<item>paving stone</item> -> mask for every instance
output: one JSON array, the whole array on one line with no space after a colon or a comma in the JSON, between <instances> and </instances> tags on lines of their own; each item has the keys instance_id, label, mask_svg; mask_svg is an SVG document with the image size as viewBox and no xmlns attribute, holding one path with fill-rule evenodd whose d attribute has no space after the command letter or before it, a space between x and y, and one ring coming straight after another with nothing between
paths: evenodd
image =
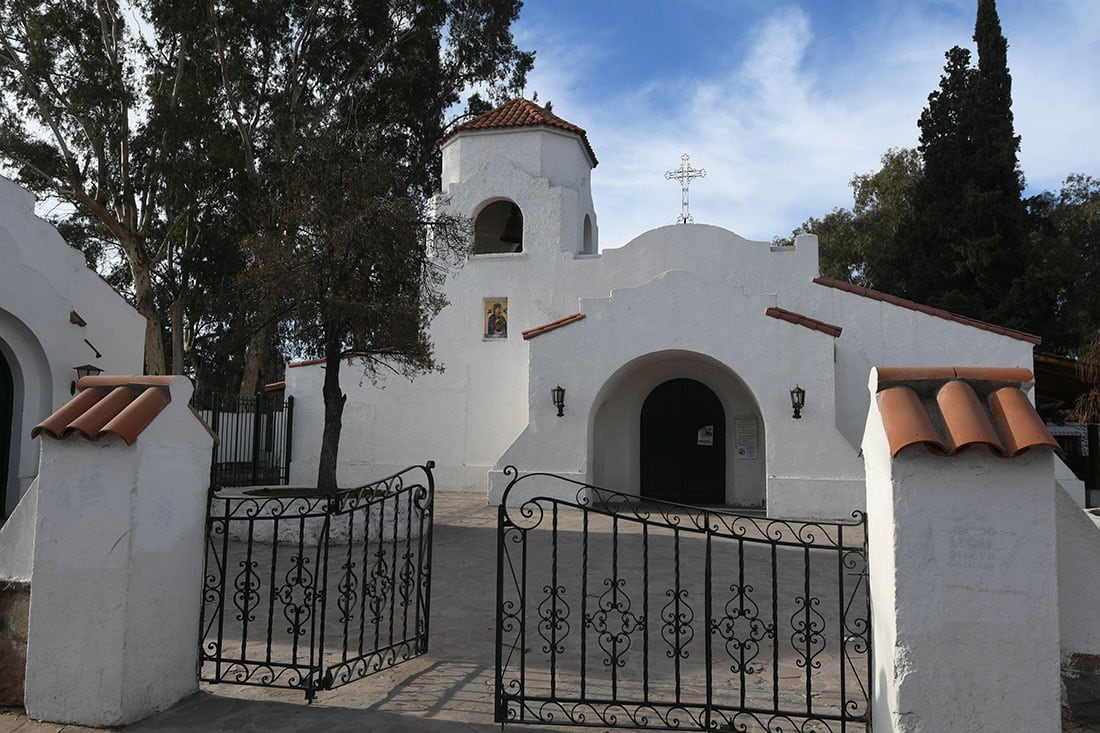
<instances>
[{"instance_id":1,"label":"paving stone","mask_svg":"<svg viewBox=\"0 0 1100 733\"><path fill-rule=\"evenodd\" d=\"M402 732L500 731L500 726L493 723L493 694L495 670L495 612L497 533L497 508L486 506L483 494L439 492L436 496L429 648L427 655L332 691L319 692L313 704L306 704L302 691L205 683L197 693L163 713L130 727L127 731L285 731L304 730ZM15 729L23 733L81 729L49 727L16 728L14 724L41 726L15 714L0 715L0 733ZM767 674L747 677L746 687L770 695L772 659L761 659L758 667ZM797 686L806 674L792 658L781 656L780 675ZM510 730L600 731L598 727L508 725ZM653 555L650 573L672 574L672 560ZM705 678L685 680L683 694L704 695ZM580 533L579 515L563 516L559 531ZM640 685L640 664L634 663L623 669L623 679ZM640 560L624 553L622 573L630 573ZM604 589L589 587L588 600L590 609ZM623 526L623 533L639 543L639 529ZM561 575L576 583L576 571L565 568ZM814 682L825 690L834 686L826 677ZM780 583L799 581L781 574ZM685 542L685 554L699 549ZM654 690L664 682L653 681ZM783 699L796 700L784 692Z\"/></svg>"}]
</instances>

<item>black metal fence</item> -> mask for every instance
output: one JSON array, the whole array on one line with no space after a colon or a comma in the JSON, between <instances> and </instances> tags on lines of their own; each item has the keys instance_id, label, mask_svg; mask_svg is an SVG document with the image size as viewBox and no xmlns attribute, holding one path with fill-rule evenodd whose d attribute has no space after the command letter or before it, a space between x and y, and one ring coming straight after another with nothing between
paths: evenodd
<instances>
[{"instance_id":1,"label":"black metal fence","mask_svg":"<svg viewBox=\"0 0 1100 733\"><path fill-rule=\"evenodd\" d=\"M327 496L280 488L211 492L204 577L200 678L212 682L299 688L312 700L316 691L334 688L426 653L428 639L433 499L434 491L433 464L429 462L368 485Z\"/></svg>"},{"instance_id":2,"label":"black metal fence","mask_svg":"<svg viewBox=\"0 0 1100 733\"><path fill-rule=\"evenodd\" d=\"M195 395L192 399L192 406L219 437L219 442L212 448L211 487L275 485L288 483L291 458L291 444L293 424L293 398L258 393L252 397L217 395Z\"/></svg>"},{"instance_id":3,"label":"black metal fence","mask_svg":"<svg viewBox=\"0 0 1100 733\"><path fill-rule=\"evenodd\" d=\"M864 515L857 513L851 522L795 522L649 501L545 474L519 474L509 466L512 478L500 506L498 519L496 722L740 731L868 731L871 639Z\"/></svg>"}]
</instances>

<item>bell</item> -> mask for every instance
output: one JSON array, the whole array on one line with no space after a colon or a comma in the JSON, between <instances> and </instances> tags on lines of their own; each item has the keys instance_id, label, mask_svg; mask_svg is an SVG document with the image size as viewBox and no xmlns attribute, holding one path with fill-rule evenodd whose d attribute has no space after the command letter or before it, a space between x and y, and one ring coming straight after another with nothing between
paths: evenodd
<instances>
[{"instance_id":1,"label":"bell","mask_svg":"<svg viewBox=\"0 0 1100 733\"><path fill-rule=\"evenodd\" d=\"M502 234L500 238L504 243L516 245L522 244L523 223L522 214L518 206L512 203L510 213Z\"/></svg>"}]
</instances>

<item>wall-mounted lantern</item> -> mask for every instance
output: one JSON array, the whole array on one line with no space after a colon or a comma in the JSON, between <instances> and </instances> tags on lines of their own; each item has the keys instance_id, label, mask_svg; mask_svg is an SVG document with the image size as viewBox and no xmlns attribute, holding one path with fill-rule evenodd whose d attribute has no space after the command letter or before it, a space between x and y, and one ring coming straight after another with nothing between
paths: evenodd
<instances>
[{"instance_id":1,"label":"wall-mounted lantern","mask_svg":"<svg viewBox=\"0 0 1100 733\"><path fill-rule=\"evenodd\" d=\"M563 416L563 413L565 401L565 389L558 384L556 387L551 389L553 404L557 409L557 416L559 417Z\"/></svg>"},{"instance_id":2,"label":"wall-mounted lantern","mask_svg":"<svg viewBox=\"0 0 1100 733\"><path fill-rule=\"evenodd\" d=\"M790 394L793 411L793 419L801 419L801 410L803 409L805 401L805 390L796 384L796 387L790 390Z\"/></svg>"},{"instance_id":3,"label":"wall-mounted lantern","mask_svg":"<svg viewBox=\"0 0 1100 733\"><path fill-rule=\"evenodd\" d=\"M91 364L86 364L79 366L73 367L77 375L77 379L71 382L71 394L75 395L77 381L84 376L97 376L103 372L103 369Z\"/></svg>"}]
</instances>

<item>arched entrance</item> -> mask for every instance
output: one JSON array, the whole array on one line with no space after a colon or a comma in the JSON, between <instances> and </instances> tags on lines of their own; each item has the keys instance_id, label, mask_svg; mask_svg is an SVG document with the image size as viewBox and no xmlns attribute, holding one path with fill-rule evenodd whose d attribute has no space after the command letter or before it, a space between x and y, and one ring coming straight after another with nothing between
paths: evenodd
<instances>
[{"instance_id":1,"label":"arched entrance","mask_svg":"<svg viewBox=\"0 0 1100 733\"><path fill-rule=\"evenodd\" d=\"M725 413L721 401L709 387L693 379L679 378L663 382L650 392L642 406L640 451L641 461L641 496L690 504L721 504L725 502L726 459L725 452Z\"/></svg>"},{"instance_id":2,"label":"arched entrance","mask_svg":"<svg viewBox=\"0 0 1100 733\"><path fill-rule=\"evenodd\" d=\"M649 481L643 490L643 462L649 468L642 444L642 414L647 398L666 382L684 379L704 385L717 398L721 411L715 413L714 451L724 463L724 496L694 498L694 503L710 502L739 507L762 507L765 503L767 457L764 422L755 396L743 379L728 366L706 355L678 350L666 350L643 355L624 364L606 380L594 399L589 426L589 475L593 484L630 494L644 495L650 488ZM712 422L699 422L690 438L698 445L698 429Z\"/></svg>"},{"instance_id":3,"label":"arched entrance","mask_svg":"<svg viewBox=\"0 0 1100 733\"><path fill-rule=\"evenodd\" d=\"M11 438L12 424L14 420L14 383L11 370L4 354L0 350L0 516L6 516L6 495L9 473L9 456L11 452Z\"/></svg>"}]
</instances>

